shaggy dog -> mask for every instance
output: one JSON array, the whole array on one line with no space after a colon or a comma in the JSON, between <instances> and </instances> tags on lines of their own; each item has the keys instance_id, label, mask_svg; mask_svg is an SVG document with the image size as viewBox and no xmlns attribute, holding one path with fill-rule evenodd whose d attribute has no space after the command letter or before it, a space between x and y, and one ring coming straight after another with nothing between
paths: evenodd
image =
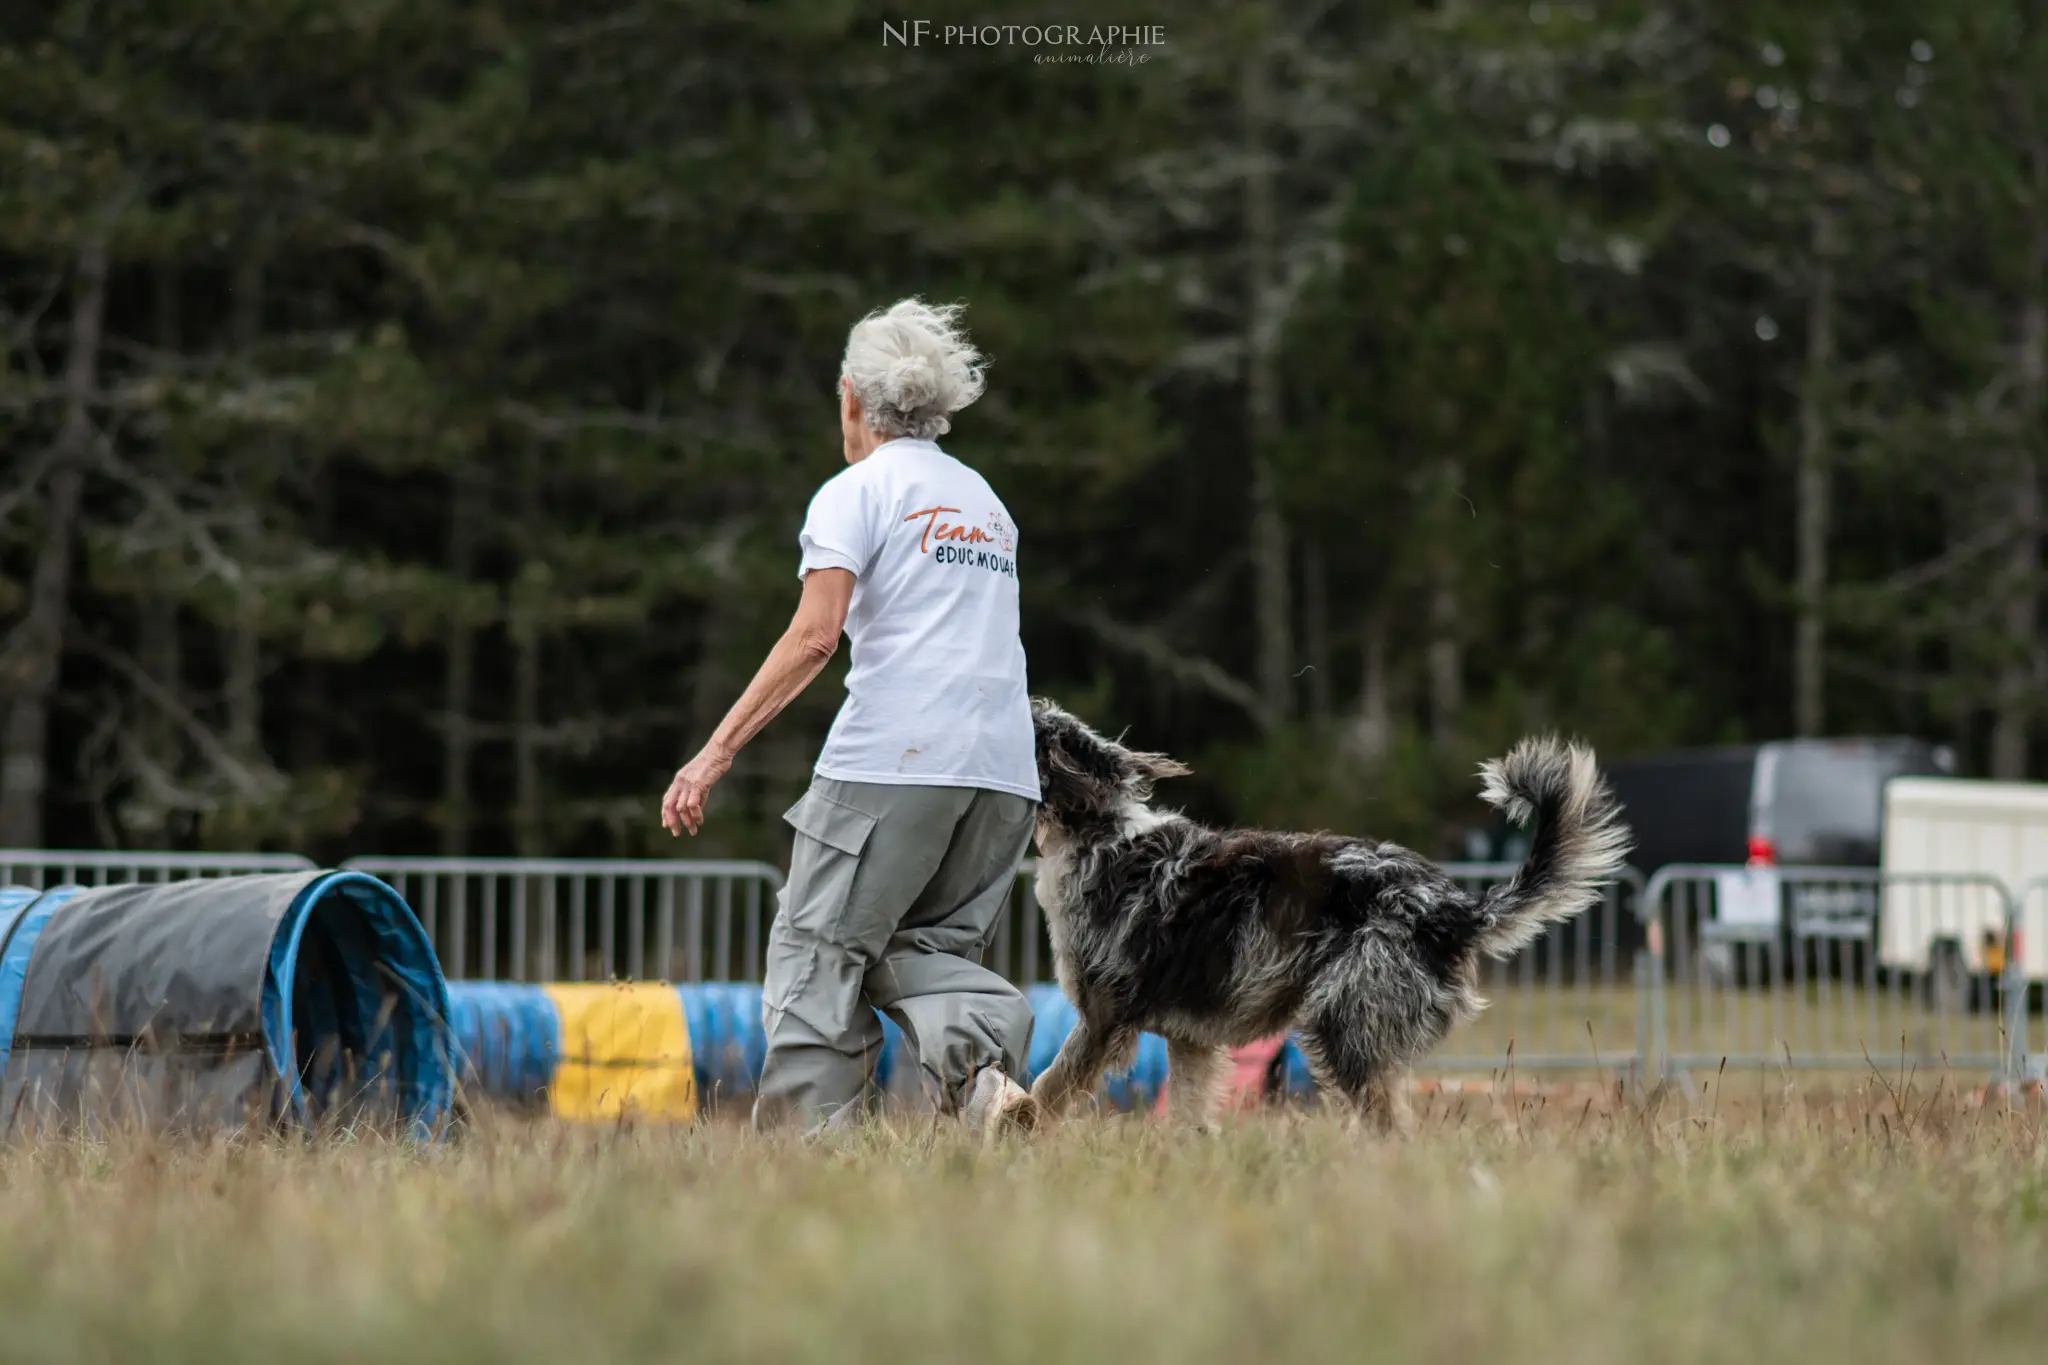
<instances>
[{"instance_id":1,"label":"shaggy dog","mask_svg":"<svg viewBox=\"0 0 2048 1365\"><path fill-rule=\"evenodd\" d=\"M1398 1082L1408 1066L1485 1005L1475 990L1480 954L1505 958L1593 903L1622 867L1629 841L1615 801L1586 749L1551 739L1530 739L1481 769L1483 798L1517 824L1536 823L1530 855L1512 879L1477 895L1461 889L1437 865L1397 845L1332 835L1213 829L1146 804L1154 781L1189 772L1169 757L1126 749L1046 700L1033 701L1042 800L1037 817L1037 894L1045 913L1060 984L1077 1009L1078 1021L1032 1092L1043 1112L1057 1117L1112 1070L1128 1067L1141 1031L1161 1033L1169 1048L1168 1108L1177 1119L1204 1125L1211 1120L1232 1047L1295 1028L1321 1088L1388 1131L1410 1123Z\"/></svg>"}]
</instances>

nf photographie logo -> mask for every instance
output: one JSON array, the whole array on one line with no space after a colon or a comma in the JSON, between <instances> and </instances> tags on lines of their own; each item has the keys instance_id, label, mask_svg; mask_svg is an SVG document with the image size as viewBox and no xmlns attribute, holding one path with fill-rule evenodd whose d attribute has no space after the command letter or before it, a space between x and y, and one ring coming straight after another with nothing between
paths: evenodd
<instances>
[{"instance_id":1,"label":"nf photographie logo","mask_svg":"<svg viewBox=\"0 0 2048 1365\"><path fill-rule=\"evenodd\" d=\"M1162 48L1167 42L1165 25L1095 25L999 23L977 24L937 24L923 18L882 22L883 47L1021 48L1031 50L1035 63L1049 64L1143 65L1151 55L1148 49Z\"/></svg>"}]
</instances>

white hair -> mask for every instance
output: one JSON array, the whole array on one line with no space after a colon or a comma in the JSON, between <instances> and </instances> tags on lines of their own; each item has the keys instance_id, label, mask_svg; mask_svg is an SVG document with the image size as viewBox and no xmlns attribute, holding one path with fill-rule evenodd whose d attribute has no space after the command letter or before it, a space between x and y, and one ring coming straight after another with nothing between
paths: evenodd
<instances>
[{"instance_id":1,"label":"white hair","mask_svg":"<svg viewBox=\"0 0 2048 1365\"><path fill-rule=\"evenodd\" d=\"M985 390L984 359L958 324L964 305L929 305L913 297L868 314L850 329L841 371L864 408L866 426L886 436L930 440L950 430L949 415L972 404Z\"/></svg>"}]
</instances>

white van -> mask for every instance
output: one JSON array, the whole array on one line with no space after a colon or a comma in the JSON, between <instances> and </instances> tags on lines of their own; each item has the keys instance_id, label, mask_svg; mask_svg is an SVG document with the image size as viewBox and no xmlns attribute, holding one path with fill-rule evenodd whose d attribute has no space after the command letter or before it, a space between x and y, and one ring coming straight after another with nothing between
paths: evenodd
<instances>
[{"instance_id":1,"label":"white van","mask_svg":"<svg viewBox=\"0 0 2048 1365\"><path fill-rule=\"evenodd\" d=\"M1881 866L1888 879L1879 918L1878 964L1922 982L1932 1004L1947 1005L1988 997L1985 987L2005 969L2008 950L2016 952L2028 981L2048 980L2048 895L2038 895L2023 910L2015 945L2006 943L2005 908L1999 895L1967 878L1990 877L2019 896L2035 878L2048 878L2048 785L1900 776L1886 784Z\"/></svg>"}]
</instances>

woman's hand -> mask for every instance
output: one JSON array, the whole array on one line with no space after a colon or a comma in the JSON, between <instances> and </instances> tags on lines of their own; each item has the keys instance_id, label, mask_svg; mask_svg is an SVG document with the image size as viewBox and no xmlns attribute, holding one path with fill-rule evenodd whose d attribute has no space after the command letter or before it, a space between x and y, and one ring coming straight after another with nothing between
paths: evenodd
<instances>
[{"instance_id":1,"label":"woman's hand","mask_svg":"<svg viewBox=\"0 0 2048 1365\"><path fill-rule=\"evenodd\" d=\"M704 803L712 787L732 767L733 755L714 745L708 746L678 771L662 802L662 823L671 835L679 837L685 828L694 836L700 830L704 817Z\"/></svg>"}]
</instances>

